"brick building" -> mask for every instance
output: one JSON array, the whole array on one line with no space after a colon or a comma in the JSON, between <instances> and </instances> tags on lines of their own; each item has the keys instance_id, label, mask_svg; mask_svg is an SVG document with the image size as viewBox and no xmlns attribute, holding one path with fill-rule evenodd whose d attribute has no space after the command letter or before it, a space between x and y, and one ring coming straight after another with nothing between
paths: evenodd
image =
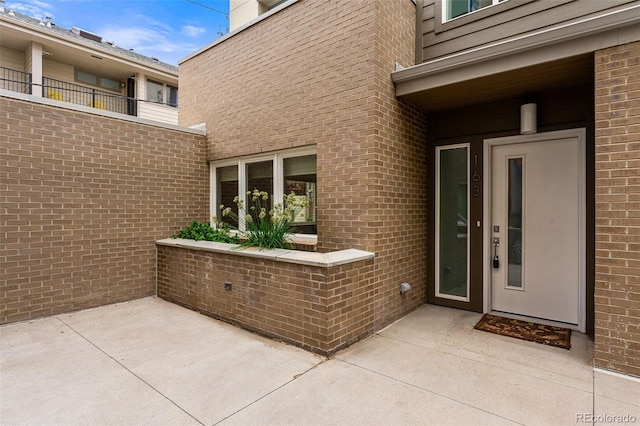
<instances>
[{"instance_id":1,"label":"brick building","mask_svg":"<svg viewBox=\"0 0 640 426\"><path fill-rule=\"evenodd\" d=\"M224 265L237 264L222 255L186 254L181 264L189 286L212 276L197 270L197 263L222 266L215 278L250 281L243 300L258 306L262 283L284 275L298 288L303 275L332 288L321 295L313 290L298 291L312 307L321 297L333 304L316 307L318 311L340 310L334 318L315 317L328 331L351 326L349 296L357 297L358 330L336 343L341 346L387 325L426 302L479 312L496 312L560 324L594 336L596 366L640 377L640 278L638 220L640 114L637 77L640 73L640 1L491 1L478 10L458 10L450 0L345 1L291 0L276 4L226 36L189 56L180 65L180 125L207 128L206 138L187 128L154 129L134 120L91 118L85 110L62 111L56 103L2 95L3 155L12 166L3 197L10 209L3 226L4 244L4 322L153 294L153 241L169 235L191 218L206 219L233 195L257 185L278 197L292 190L311 202L301 221L301 239L323 253L355 248L375 255L352 268L319 271L305 266L280 268L270 260L250 260L246 275ZM60 133L69 126L78 130L61 160L51 153L51 140L70 141ZM30 181L34 172L25 170L33 164L43 164L41 176L59 172L59 179ZM108 196L116 191L129 195L120 204L110 205ZM277 304L299 289L282 287ZM349 288L358 276L367 290ZM82 163L89 151L102 162ZM135 166L126 159L129 151L139 156ZM57 260L57 251L69 256L68 265ZM283 304L277 314L286 323L287 309ZM400 284L410 283L411 291L401 294ZM130 289L139 282L147 283L139 292ZM159 249L161 258L175 249ZM302 309L296 318L312 317ZM140 257L130 263L131 250ZM67 219L64 208L77 216Z\"/></svg>"},{"instance_id":2,"label":"brick building","mask_svg":"<svg viewBox=\"0 0 640 426\"><path fill-rule=\"evenodd\" d=\"M375 253L374 329L388 324L425 302L482 312L494 312L566 326L596 336L596 366L640 375L640 349L636 218L638 115L637 88L640 5L637 1L596 2L484 2L478 10L458 10L460 3L445 0L349 2L290 1L257 11L243 26L180 62L180 85L183 96L179 120L182 125L207 124L207 158L211 166L211 215L225 199L225 186L241 193L259 183L278 197L296 184L318 209L309 217L319 252L355 248ZM404 295L397 290L403 281L413 288Z\"/></svg>"}]
</instances>

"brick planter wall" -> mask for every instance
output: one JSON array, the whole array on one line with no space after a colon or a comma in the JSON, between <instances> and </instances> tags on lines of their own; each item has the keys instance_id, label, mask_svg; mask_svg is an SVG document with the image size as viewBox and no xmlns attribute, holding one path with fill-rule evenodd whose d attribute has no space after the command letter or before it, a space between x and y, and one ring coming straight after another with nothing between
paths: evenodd
<instances>
[{"instance_id":1,"label":"brick planter wall","mask_svg":"<svg viewBox=\"0 0 640 426\"><path fill-rule=\"evenodd\" d=\"M632 43L596 52L595 58L596 74L595 78L596 184L596 272L595 295L595 366L622 372L640 377L640 43Z\"/></svg>"},{"instance_id":2,"label":"brick planter wall","mask_svg":"<svg viewBox=\"0 0 640 426\"><path fill-rule=\"evenodd\" d=\"M228 249L228 244L178 242L187 240L166 240L158 242L158 296L166 300L323 355L328 355L372 333L374 324L374 266L373 253L365 259L338 265L320 265L292 263L274 258L273 251L252 251L252 256ZM301 253L302 258L323 257L317 253ZM205 247L227 246L222 252ZM225 283L231 283L231 290L225 289ZM291 253L280 249L274 253Z\"/></svg>"}]
</instances>

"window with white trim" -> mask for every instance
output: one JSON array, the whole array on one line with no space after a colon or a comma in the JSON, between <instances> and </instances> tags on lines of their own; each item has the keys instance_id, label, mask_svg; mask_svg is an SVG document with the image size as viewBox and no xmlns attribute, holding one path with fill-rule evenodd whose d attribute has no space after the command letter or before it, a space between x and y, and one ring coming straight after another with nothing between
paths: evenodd
<instances>
[{"instance_id":1,"label":"window with white trim","mask_svg":"<svg viewBox=\"0 0 640 426\"><path fill-rule=\"evenodd\" d=\"M228 160L211 162L211 215L226 222L233 228L237 225L228 217L221 217L219 206L231 207L232 211L237 214L237 207L233 201L236 195L247 205L246 192L256 189L269 193L270 197L265 207L269 210L274 204L282 203L284 196L293 193L298 197L304 197L308 203L308 207L297 213L293 220L294 232L300 234L317 234L317 191L317 175L316 171L317 163L316 148L312 147L285 151L264 155L257 155Z\"/></svg>"},{"instance_id":2,"label":"window with white trim","mask_svg":"<svg viewBox=\"0 0 640 426\"><path fill-rule=\"evenodd\" d=\"M476 11L484 8L498 4L507 0L443 0L443 22L445 22Z\"/></svg>"},{"instance_id":3,"label":"window with white trim","mask_svg":"<svg viewBox=\"0 0 640 426\"><path fill-rule=\"evenodd\" d=\"M174 86L150 79L147 79L146 84L146 100L149 101L159 103L165 103L170 106L174 107L178 107L178 88Z\"/></svg>"}]
</instances>

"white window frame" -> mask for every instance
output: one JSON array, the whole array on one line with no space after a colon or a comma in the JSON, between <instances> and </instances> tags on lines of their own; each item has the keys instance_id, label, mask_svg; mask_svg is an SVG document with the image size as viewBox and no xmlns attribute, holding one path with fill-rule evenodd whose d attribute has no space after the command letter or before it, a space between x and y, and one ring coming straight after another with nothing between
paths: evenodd
<instances>
[{"instance_id":1,"label":"white window frame","mask_svg":"<svg viewBox=\"0 0 640 426\"><path fill-rule=\"evenodd\" d=\"M146 101L155 103L162 103L164 102L164 82L149 78L147 78L145 84L145 95L146 93L145 99ZM155 97L155 92L154 95L154 99L150 99L150 95L151 91L149 90L149 86L151 83L155 85L160 85L162 89L162 99L158 102L158 101Z\"/></svg>"},{"instance_id":2,"label":"white window frame","mask_svg":"<svg viewBox=\"0 0 640 426\"><path fill-rule=\"evenodd\" d=\"M179 98L179 89L177 85L170 84L156 79L147 77L145 81L145 101L150 102L157 104L169 106L174 108L178 108ZM159 103L157 100L153 100L149 99L149 82L162 86L162 99ZM169 96L170 87L176 88L176 103L172 105L169 101L170 95Z\"/></svg>"},{"instance_id":3,"label":"white window frame","mask_svg":"<svg viewBox=\"0 0 640 426\"><path fill-rule=\"evenodd\" d=\"M265 161L272 161L273 169L273 188L271 188L269 195L274 205L283 201L284 193L284 159L289 158L301 157L311 155L317 155L317 148L314 146L275 152L267 154L262 153L238 158L218 161L210 161L210 218L217 217L219 214L217 202L217 167L238 166L238 197L247 207L246 183L247 185L246 168L247 164ZM296 238L307 240L317 239L316 234L295 234ZM244 230L244 221L240 218L238 226L240 230ZM265 190L263 187L259 190Z\"/></svg>"},{"instance_id":4,"label":"white window frame","mask_svg":"<svg viewBox=\"0 0 640 426\"><path fill-rule=\"evenodd\" d=\"M448 12L450 8L450 0L442 0L443 5L442 10L442 22L449 22L463 17L468 16L479 11L488 9L509 0L491 0L492 4L476 10L470 11L466 13L453 18L447 18ZM466 0L471 1L473 0Z\"/></svg>"}]
</instances>

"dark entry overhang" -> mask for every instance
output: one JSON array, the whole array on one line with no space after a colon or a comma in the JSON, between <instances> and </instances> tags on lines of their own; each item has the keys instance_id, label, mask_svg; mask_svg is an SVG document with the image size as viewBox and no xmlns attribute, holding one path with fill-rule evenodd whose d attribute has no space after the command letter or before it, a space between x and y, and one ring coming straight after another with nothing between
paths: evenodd
<instances>
[{"instance_id":1,"label":"dark entry overhang","mask_svg":"<svg viewBox=\"0 0 640 426\"><path fill-rule=\"evenodd\" d=\"M578 86L593 83L594 68L593 51L640 40L640 2L597 17L542 29L532 33L439 58L408 68L399 70L391 74L396 87L396 96L406 100L425 112L435 111L491 102L500 99L517 97L541 90Z\"/></svg>"}]
</instances>

